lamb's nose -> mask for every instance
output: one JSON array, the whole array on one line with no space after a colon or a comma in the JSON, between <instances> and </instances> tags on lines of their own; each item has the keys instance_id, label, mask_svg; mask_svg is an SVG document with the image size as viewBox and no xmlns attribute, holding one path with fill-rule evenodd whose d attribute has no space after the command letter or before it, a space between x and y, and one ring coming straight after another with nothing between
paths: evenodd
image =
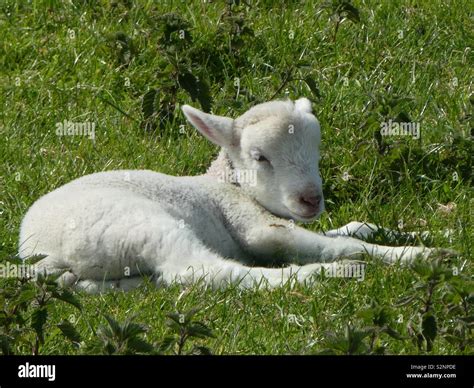
<instances>
[{"instance_id":1,"label":"lamb's nose","mask_svg":"<svg viewBox=\"0 0 474 388\"><path fill-rule=\"evenodd\" d=\"M303 194L300 198L300 202L305 205L309 207L316 208L318 208L320 204L321 200L321 196L319 195L315 195L309 194L311 195L305 194Z\"/></svg>"}]
</instances>

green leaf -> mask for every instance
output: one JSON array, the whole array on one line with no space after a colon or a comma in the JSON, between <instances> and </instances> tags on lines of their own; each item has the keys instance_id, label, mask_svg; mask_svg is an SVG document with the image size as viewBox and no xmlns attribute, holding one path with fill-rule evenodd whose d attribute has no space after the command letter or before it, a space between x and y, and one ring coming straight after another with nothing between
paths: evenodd
<instances>
[{"instance_id":1,"label":"green leaf","mask_svg":"<svg viewBox=\"0 0 474 388\"><path fill-rule=\"evenodd\" d=\"M412 286L412 289L416 291L425 289L427 287L427 283L426 283L423 281L417 281L419 282L415 282Z\"/></svg>"},{"instance_id":2,"label":"green leaf","mask_svg":"<svg viewBox=\"0 0 474 388\"><path fill-rule=\"evenodd\" d=\"M409 115L404 111L400 111L395 118L394 121L399 122L411 122L413 121Z\"/></svg>"},{"instance_id":3,"label":"green leaf","mask_svg":"<svg viewBox=\"0 0 474 388\"><path fill-rule=\"evenodd\" d=\"M50 287L50 291L54 291L53 290L58 288L57 280L65 273L69 271L69 269L63 269L52 273L50 273L45 276L43 280L44 283L50 286L53 286L52 288Z\"/></svg>"},{"instance_id":4,"label":"green leaf","mask_svg":"<svg viewBox=\"0 0 474 388\"><path fill-rule=\"evenodd\" d=\"M173 333L178 334L181 332L182 328L182 326L174 321L170 319L169 318L166 322L166 325Z\"/></svg>"},{"instance_id":5,"label":"green leaf","mask_svg":"<svg viewBox=\"0 0 474 388\"><path fill-rule=\"evenodd\" d=\"M162 352L168 351L171 348L177 343L177 338L173 336L166 336L163 340L159 345L158 350Z\"/></svg>"},{"instance_id":6,"label":"green leaf","mask_svg":"<svg viewBox=\"0 0 474 388\"><path fill-rule=\"evenodd\" d=\"M26 258L25 260L24 258L24 264L33 265L47 257L48 255L41 254L37 254Z\"/></svg>"},{"instance_id":7,"label":"green leaf","mask_svg":"<svg viewBox=\"0 0 474 388\"><path fill-rule=\"evenodd\" d=\"M146 332L146 328L143 325L133 322L134 317L129 317L122 323L117 321L109 315L103 314L108 324L107 326L103 325L100 326L97 332L99 338L102 343L101 350L107 354L124 354L147 353L152 353L155 347L138 336Z\"/></svg>"},{"instance_id":8,"label":"green leaf","mask_svg":"<svg viewBox=\"0 0 474 388\"><path fill-rule=\"evenodd\" d=\"M198 308L192 308L186 312L185 313L185 324L187 324L191 322L193 317L198 313L200 309Z\"/></svg>"},{"instance_id":9,"label":"green leaf","mask_svg":"<svg viewBox=\"0 0 474 388\"><path fill-rule=\"evenodd\" d=\"M35 288L30 284L32 283L27 283L25 288L21 290L21 291L18 295L13 301L14 305L19 305L24 303L28 303L32 302L35 298L37 293Z\"/></svg>"},{"instance_id":10,"label":"green leaf","mask_svg":"<svg viewBox=\"0 0 474 388\"><path fill-rule=\"evenodd\" d=\"M144 333L146 333L147 330L146 330L145 326L136 323L131 321L134 318L128 318L122 325L121 329L123 337L124 338L132 338Z\"/></svg>"},{"instance_id":11,"label":"green leaf","mask_svg":"<svg viewBox=\"0 0 474 388\"><path fill-rule=\"evenodd\" d=\"M110 316L106 314L104 314L104 316L108 323L109 327L110 330L103 330L104 334L108 335L109 336L114 336L114 335L120 338L122 333L121 327L119 323L114 319Z\"/></svg>"},{"instance_id":12,"label":"green leaf","mask_svg":"<svg viewBox=\"0 0 474 388\"><path fill-rule=\"evenodd\" d=\"M122 65L126 65L128 66L136 50L135 49L132 39L123 32L118 32L108 37L109 42L110 46L117 56L118 63Z\"/></svg>"},{"instance_id":13,"label":"green leaf","mask_svg":"<svg viewBox=\"0 0 474 388\"><path fill-rule=\"evenodd\" d=\"M373 320L374 314L374 309L372 308L365 308L367 309L360 310L357 314L357 316L361 318L366 322L370 322Z\"/></svg>"},{"instance_id":14,"label":"green leaf","mask_svg":"<svg viewBox=\"0 0 474 388\"><path fill-rule=\"evenodd\" d=\"M156 24L161 35L164 35L160 38L160 42L164 47L168 47L174 36L176 32L180 31L184 31L184 37L183 41L187 42L191 42L192 40L191 36L188 30L190 25L186 20L176 13L165 13L156 20Z\"/></svg>"},{"instance_id":15,"label":"green leaf","mask_svg":"<svg viewBox=\"0 0 474 388\"><path fill-rule=\"evenodd\" d=\"M430 351L432 350L432 345L437 335L437 330L438 332L436 318L431 314L427 314L423 316L422 325L422 334L426 341L427 345L427 350Z\"/></svg>"},{"instance_id":16,"label":"green leaf","mask_svg":"<svg viewBox=\"0 0 474 388\"><path fill-rule=\"evenodd\" d=\"M317 355L337 355L342 354L331 348L325 348L316 352Z\"/></svg>"},{"instance_id":17,"label":"green leaf","mask_svg":"<svg viewBox=\"0 0 474 388\"><path fill-rule=\"evenodd\" d=\"M399 299L395 304L395 307L400 307L408 305L414 301L417 297L414 295L409 295Z\"/></svg>"},{"instance_id":18,"label":"green leaf","mask_svg":"<svg viewBox=\"0 0 474 388\"><path fill-rule=\"evenodd\" d=\"M73 325L72 323L67 320L63 320L62 322L57 325L57 326L61 331L64 336L72 342L78 345L81 341L81 336Z\"/></svg>"},{"instance_id":19,"label":"green leaf","mask_svg":"<svg viewBox=\"0 0 474 388\"><path fill-rule=\"evenodd\" d=\"M373 323L377 326L381 327L385 325L389 322L391 317L389 309L385 306L378 306L375 310L375 314L373 319Z\"/></svg>"},{"instance_id":20,"label":"green leaf","mask_svg":"<svg viewBox=\"0 0 474 388\"><path fill-rule=\"evenodd\" d=\"M212 354L211 350L207 347L203 346L194 346L192 352L192 354L199 355L212 355Z\"/></svg>"},{"instance_id":21,"label":"green leaf","mask_svg":"<svg viewBox=\"0 0 474 388\"><path fill-rule=\"evenodd\" d=\"M304 78L305 83L306 83L311 91L315 97L320 98L321 98L321 94L316 82L312 77L308 76Z\"/></svg>"},{"instance_id":22,"label":"green leaf","mask_svg":"<svg viewBox=\"0 0 474 388\"><path fill-rule=\"evenodd\" d=\"M458 276L459 277L453 277L450 281L450 288L456 292L462 299L468 298L470 294L474 294L474 282L469 279L464 279Z\"/></svg>"},{"instance_id":23,"label":"green leaf","mask_svg":"<svg viewBox=\"0 0 474 388\"><path fill-rule=\"evenodd\" d=\"M178 76L178 82L181 87L188 92L191 97L193 101L199 101L202 108L205 112L210 112L212 101L212 96L211 98L209 87L206 82L199 79L190 72L188 71L181 71Z\"/></svg>"},{"instance_id":24,"label":"green leaf","mask_svg":"<svg viewBox=\"0 0 474 388\"><path fill-rule=\"evenodd\" d=\"M177 312L175 313L170 313L166 314L167 318L169 318L169 323L173 322L179 325L183 325L185 322L185 315L181 313Z\"/></svg>"},{"instance_id":25,"label":"green leaf","mask_svg":"<svg viewBox=\"0 0 474 388\"><path fill-rule=\"evenodd\" d=\"M80 310L82 310L82 306L80 302L73 293L73 292L69 290L64 288L59 288L61 289L56 290L52 293L52 297L67 303L75 307Z\"/></svg>"},{"instance_id":26,"label":"green leaf","mask_svg":"<svg viewBox=\"0 0 474 388\"><path fill-rule=\"evenodd\" d=\"M346 325L345 337L348 344L348 354L360 354L366 352L366 346L363 341L363 340L375 331L373 328L365 328L361 330L358 330L350 325Z\"/></svg>"},{"instance_id":27,"label":"green leaf","mask_svg":"<svg viewBox=\"0 0 474 388\"><path fill-rule=\"evenodd\" d=\"M209 337L214 338L215 336L210 328L209 328L204 324L200 322L197 322L190 324L188 328L187 329L188 335L191 337L204 338Z\"/></svg>"},{"instance_id":28,"label":"green leaf","mask_svg":"<svg viewBox=\"0 0 474 388\"><path fill-rule=\"evenodd\" d=\"M361 22L360 21L360 19L359 10L347 1L345 1L341 4L340 11L345 13L348 19L355 23Z\"/></svg>"},{"instance_id":29,"label":"green leaf","mask_svg":"<svg viewBox=\"0 0 474 388\"><path fill-rule=\"evenodd\" d=\"M13 351L11 345L14 342L14 338L8 335L4 334L0 334L0 349L3 355L12 355Z\"/></svg>"},{"instance_id":30,"label":"green leaf","mask_svg":"<svg viewBox=\"0 0 474 388\"><path fill-rule=\"evenodd\" d=\"M348 354L349 350L349 344L346 338L338 333L330 332L326 332L325 347L322 354Z\"/></svg>"},{"instance_id":31,"label":"green leaf","mask_svg":"<svg viewBox=\"0 0 474 388\"><path fill-rule=\"evenodd\" d=\"M141 339L136 337L133 337L128 340L127 344L127 348L133 352L134 353L150 353L154 351L154 346L144 340Z\"/></svg>"},{"instance_id":32,"label":"green leaf","mask_svg":"<svg viewBox=\"0 0 474 388\"><path fill-rule=\"evenodd\" d=\"M194 308L182 313L179 312L169 313L166 316L172 321L181 326L182 325L186 326L187 325L192 321L192 319L199 310L198 308Z\"/></svg>"},{"instance_id":33,"label":"green leaf","mask_svg":"<svg viewBox=\"0 0 474 388\"><path fill-rule=\"evenodd\" d=\"M403 336L397 331L389 326L387 326L381 331L387 334L391 337L398 340L402 340L407 339Z\"/></svg>"},{"instance_id":34,"label":"green leaf","mask_svg":"<svg viewBox=\"0 0 474 388\"><path fill-rule=\"evenodd\" d=\"M412 269L421 277L425 279L427 279L431 273L431 269L428 262L423 260L418 259L414 261L412 265Z\"/></svg>"},{"instance_id":35,"label":"green leaf","mask_svg":"<svg viewBox=\"0 0 474 388\"><path fill-rule=\"evenodd\" d=\"M156 111L156 100L158 96L158 89L151 89L143 96L142 103L142 111L145 119L149 119Z\"/></svg>"},{"instance_id":36,"label":"green leaf","mask_svg":"<svg viewBox=\"0 0 474 388\"><path fill-rule=\"evenodd\" d=\"M470 315L472 316L460 317L458 319L463 321L464 322L469 323L473 323L474 321L474 315Z\"/></svg>"},{"instance_id":37,"label":"green leaf","mask_svg":"<svg viewBox=\"0 0 474 388\"><path fill-rule=\"evenodd\" d=\"M374 351L373 349L373 354L376 355L384 355L386 351L386 347L382 345L380 346L375 347Z\"/></svg>"},{"instance_id":38,"label":"green leaf","mask_svg":"<svg viewBox=\"0 0 474 388\"><path fill-rule=\"evenodd\" d=\"M9 256L5 257L5 261L10 262L8 263L16 265L20 265L24 264L24 260L19 257L15 255L11 256Z\"/></svg>"},{"instance_id":39,"label":"green leaf","mask_svg":"<svg viewBox=\"0 0 474 388\"><path fill-rule=\"evenodd\" d=\"M443 336L444 341L445 340L452 345L458 346L464 340L460 337L452 334L446 334L444 335Z\"/></svg>"},{"instance_id":40,"label":"green leaf","mask_svg":"<svg viewBox=\"0 0 474 388\"><path fill-rule=\"evenodd\" d=\"M43 307L38 309L33 312L31 319L31 327L34 329L41 344L44 344L44 334L43 329L46 322L48 316L48 312L46 308Z\"/></svg>"}]
</instances>

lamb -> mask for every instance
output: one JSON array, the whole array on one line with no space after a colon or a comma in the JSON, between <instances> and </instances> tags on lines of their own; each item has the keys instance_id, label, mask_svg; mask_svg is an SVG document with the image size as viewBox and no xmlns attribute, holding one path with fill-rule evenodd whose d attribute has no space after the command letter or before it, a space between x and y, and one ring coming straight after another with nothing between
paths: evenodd
<instances>
[{"instance_id":1,"label":"lamb","mask_svg":"<svg viewBox=\"0 0 474 388\"><path fill-rule=\"evenodd\" d=\"M304 97L294 101L272 101L257 105L236 119L204 113L188 105L181 107L185 117L202 135L222 149L204 176L176 177L146 170L110 171L83 176L43 196L32 205L22 221L20 233L20 257L25 258L35 254L48 255L37 263L37 272L62 273L59 279L61 283L91 292L98 292L112 288L129 289L138 285L145 274L152 276L157 285L167 285L175 281L186 284L200 281L209 286L220 287L230 284L248 287L263 283L270 287L276 287L290 280L298 282L310 281L332 262L342 259L357 259L366 253L390 263L397 261L410 262L418 256L428 257L435 249L408 246L394 247L370 244L362 240L378 229L374 225L356 222L323 234L317 234L295 225L294 221L309 222L324 212L324 200L319 169L320 124L312 113L310 101Z\"/></svg>"}]
</instances>

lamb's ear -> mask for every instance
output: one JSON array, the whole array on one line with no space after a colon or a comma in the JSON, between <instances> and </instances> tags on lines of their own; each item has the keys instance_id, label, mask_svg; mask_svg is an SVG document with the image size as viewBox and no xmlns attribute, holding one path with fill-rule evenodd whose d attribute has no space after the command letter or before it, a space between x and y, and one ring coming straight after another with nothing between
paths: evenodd
<instances>
[{"instance_id":1,"label":"lamb's ear","mask_svg":"<svg viewBox=\"0 0 474 388\"><path fill-rule=\"evenodd\" d=\"M205 113L188 105L182 106L182 110L188 121L202 134L213 143L222 147L229 147L232 145L233 137L233 119L226 117L213 115Z\"/></svg>"},{"instance_id":2,"label":"lamb's ear","mask_svg":"<svg viewBox=\"0 0 474 388\"><path fill-rule=\"evenodd\" d=\"M305 113L312 113L311 101L306 98L301 98L295 101L295 109Z\"/></svg>"}]
</instances>

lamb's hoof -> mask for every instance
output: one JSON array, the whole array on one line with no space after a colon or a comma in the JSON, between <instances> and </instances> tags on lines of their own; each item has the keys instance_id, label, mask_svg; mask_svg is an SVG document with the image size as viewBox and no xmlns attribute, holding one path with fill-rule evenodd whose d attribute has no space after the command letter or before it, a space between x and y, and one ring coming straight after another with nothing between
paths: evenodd
<instances>
[{"instance_id":1,"label":"lamb's hoof","mask_svg":"<svg viewBox=\"0 0 474 388\"><path fill-rule=\"evenodd\" d=\"M66 271L65 273L60 276L58 280L58 284L62 287L69 287L73 286L78 282L79 278L74 274L70 271Z\"/></svg>"},{"instance_id":2,"label":"lamb's hoof","mask_svg":"<svg viewBox=\"0 0 474 388\"><path fill-rule=\"evenodd\" d=\"M430 257L437 258L448 261L451 259L458 257L460 253L452 249L446 248L434 248L431 253Z\"/></svg>"},{"instance_id":3,"label":"lamb's hoof","mask_svg":"<svg viewBox=\"0 0 474 388\"><path fill-rule=\"evenodd\" d=\"M402 256L401 258L408 262L409 262L418 258L426 260L434 260L449 261L454 258L459 256L458 252L454 250L446 248L442 248L412 247L411 251L407 251L407 255Z\"/></svg>"}]
</instances>

